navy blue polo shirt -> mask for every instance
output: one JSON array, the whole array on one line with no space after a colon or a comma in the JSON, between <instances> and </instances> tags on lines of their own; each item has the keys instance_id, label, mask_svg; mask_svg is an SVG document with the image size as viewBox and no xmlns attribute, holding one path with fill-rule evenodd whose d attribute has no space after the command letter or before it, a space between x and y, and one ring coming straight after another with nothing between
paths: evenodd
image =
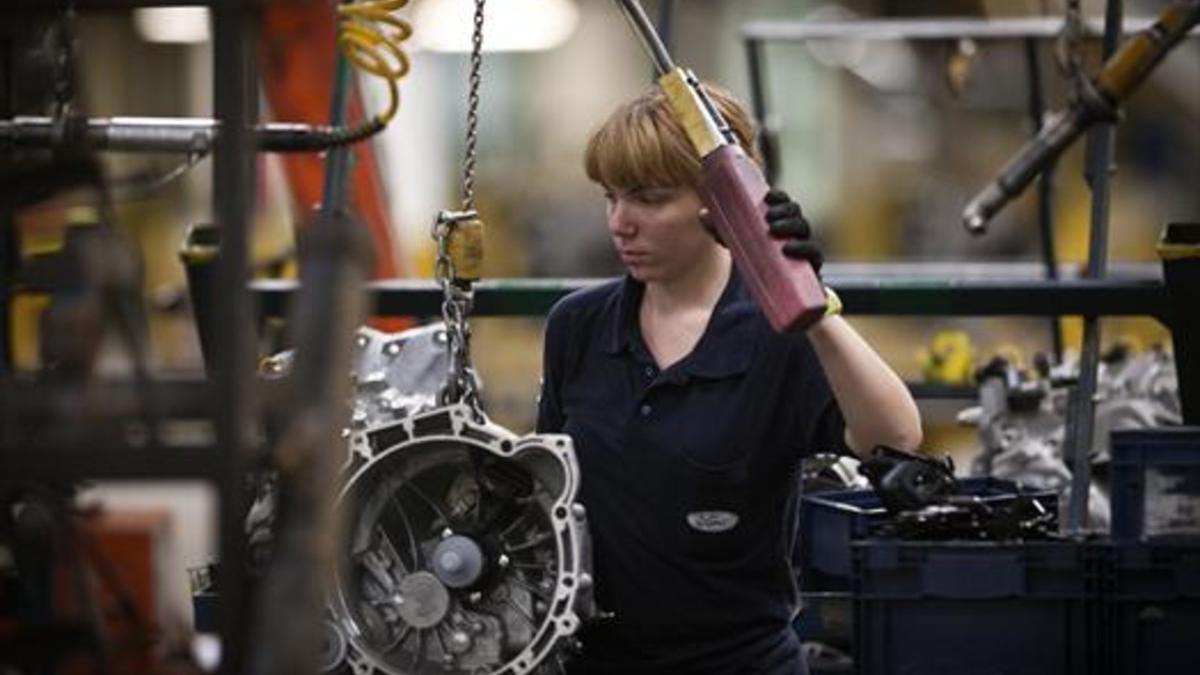
<instances>
[{"instance_id":1,"label":"navy blue polo shirt","mask_svg":"<svg viewBox=\"0 0 1200 675\"><path fill-rule=\"evenodd\" d=\"M565 432L573 438L581 469L580 498L587 508L594 550L595 592L599 606L615 616L584 627L582 655L569 667L572 673L765 673L788 675L805 672L790 624L797 602L790 564L800 457L814 452L844 450L844 422L816 356L804 335L774 334L734 270L694 351L660 372L641 337L637 318L644 285L628 277L575 292L555 305L547 319L538 432Z\"/></svg>"}]
</instances>

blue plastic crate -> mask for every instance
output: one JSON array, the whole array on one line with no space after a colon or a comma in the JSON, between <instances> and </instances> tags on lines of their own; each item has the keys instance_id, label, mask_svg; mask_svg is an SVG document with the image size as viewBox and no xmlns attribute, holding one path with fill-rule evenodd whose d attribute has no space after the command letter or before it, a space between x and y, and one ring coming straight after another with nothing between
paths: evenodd
<instances>
[{"instance_id":1,"label":"blue plastic crate","mask_svg":"<svg viewBox=\"0 0 1200 675\"><path fill-rule=\"evenodd\" d=\"M1184 546L1164 544L1121 543L1106 547L1108 580L1104 590L1105 636L1104 643L1110 648L1108 662L1112 664L1111 675L1196 675L1200 670L1200 545Z\"/></svg>"},{"instance_id":2,"label":"blue plastic crate","mask_svg":"<svg viewBox=\"0 0 1200 675\"><path fill-rule=\"evenodd\" d=\"M806 592L833 592L850 590L851 557L851 542L867 538L872 525L885 519L887 514L873 490L833 491L802 495L799 506L797 547L795 562L801 588ZM960 479L962 493L981 497L986 501L998 504L1011 500L1018 494L1036 494L1051 513L1057 513L1056 494L1024 491L1014 482L985 477Z\"/></svg>"},{"instance_id":3,"label":"blue plastic crate","mask_svg":"<svg viewBox=\"0 0 1200 675\"><path fill-rule=\"evenodd\" d=\"M1131 541L1179 538L1200 541L1200 427L1173 427L1147 430L1114 431L1111 436L1110 492L1112 519L1111 531L1113 540L1127 542Z\"/></svg>"},{"instance_id":4,"label":"blue plastic crate","mask_svg":"<svg viewBox=\"0 0 1200 675\"><path fill-rule=\"evenodd\" d=\"M1073 542L992 543L864 541L854 545L855 657L858 675L909 675L943 673L1002 675L1090 675L1105 667L1096 640L1098 621L1099 556L1086 544Z\"/></svg>"}]
</instances>

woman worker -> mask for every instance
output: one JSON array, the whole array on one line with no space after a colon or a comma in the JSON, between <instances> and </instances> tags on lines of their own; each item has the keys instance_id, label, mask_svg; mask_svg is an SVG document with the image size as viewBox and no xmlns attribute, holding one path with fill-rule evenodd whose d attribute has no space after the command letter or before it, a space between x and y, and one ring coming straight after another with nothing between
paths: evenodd
<instances>
[{"instance_id":1,"label":"woman worker","mask_svg":"<svg viewBox=\"0 0 1200 675\"><path fill-rule=\"evenodd\" d=\"M813 452L868 451L880 444L911 451L922 441L917 407L900 379L840 315L828 314L801 334L774 334L740 279L728 251L710 232L697 190L700 160L656 87L617 108L589 140L584 161L588 176L606 192L609 233L628 274L622 279L579 291L559 301L547 318L538 432L564 432L573 438L581 469L581 500L587 508L593 541L596 603L612 616L582 630L583 653L569 664L571 673L714 673L802 674L807 672L791 622L798 604L790 565L800 458ZM808 259L818 271L823 258L796 203L774 190L768 197L770 228L788 255ZM706 89L746 150L753 148L753 125L743 105L715 86Z\"/></svg>"}]
</instances>

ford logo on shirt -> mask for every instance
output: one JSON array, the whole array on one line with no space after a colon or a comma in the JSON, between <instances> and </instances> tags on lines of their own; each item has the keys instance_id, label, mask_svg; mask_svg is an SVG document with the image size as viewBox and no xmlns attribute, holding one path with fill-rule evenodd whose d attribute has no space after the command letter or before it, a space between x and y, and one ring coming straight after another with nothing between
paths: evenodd
<instances>
[{"instance_id":1,"label":"ford logo on shirt","mask_svg":"<svg viewBox=\"0 0 1200 675\"><path fill-rule=\"evenodd\" d=\"M695 530L707 533L717 533L729 531L739 523L739 516L733 512L717 510L690 512L686 516L686 520L689 526Z\"/></svg>"}]
</instances>

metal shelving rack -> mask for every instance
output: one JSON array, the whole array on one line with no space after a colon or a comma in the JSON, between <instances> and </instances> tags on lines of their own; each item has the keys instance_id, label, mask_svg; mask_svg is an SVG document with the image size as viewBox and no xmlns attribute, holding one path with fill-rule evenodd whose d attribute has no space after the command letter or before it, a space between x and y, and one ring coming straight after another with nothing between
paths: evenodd
<instances>
[{"instance_id":1,"label":"metal shelving rack","mask_svg":"<svg viewBox=\"0 0 1200 675\"><path fill-rule=\"evenodd\" d=\"M214 116L222 127L213 154L213 212L223 231L217 286L216 319L223 327L214 346L215 365L213 382L200 381L176 383L161 388L155 382L155 393L164 400L166 408L213 415L217 434L216 444L189 446L83 446L79 443L10 447L6 433L0 433L0 474L9 480L66 480L79 478L200 480L212 483L218 494L221 568L218 619L222 648L221 672L229 675L245 672L248 637L248 612L243 521L246 510L243 482L253 449L252 421L256 415L253 397L254 358L249 337L253 334L250 300L247 289L249 215L254 192L253 149L249 128L256 119L258 2L241 0L73 0L69 3L40 0L8 0L4 12L44 11L69 4L76 10L127 9L140 6L205 5L211 9L214 64ZM0 280L5 283L4 312L7 317L10 276L15 254L11 223L6 222L3 268ZM37 399L26 385L5 381L0 393L9 404L27 406ZM113 395L127 400L136 396L125 386L111 385ZM7 352L3 374L10 372Z\"/></svg>"},{"instance_id":2,"label":"metal shelving rack","mask_svg":"<svg viewBox=\"0 0 1200 675\"><path fill-rule=\"evenodd\" d=\"M1099 351L1099 316L1127 313L1150 315L1173 326L1176 353L1192 349L1191 322L1178 320L1182 313L1171 309L1163 285L1148 279L1135 283L1106 281L1107 249L1111 174L1114 169L1115 123L1098 123L1088 134L1084 175L1092 194L1088 257L1084 279L1076 282L1058 281L1052 233L1053 167L1039 177L1038 196L1039 229L1046 281L1011 285L1002 292L1015 294L1004 313L1052 316L1079 314L1085 319L1079 382L1073 390L1067 421L1066 459L1070 462L1074 478L1070 508L1070 529L1081 530L1084 526L1091 466L1089 456ZM1060 35L1065 20L1049 18L1001 19L934 19L810 22L757 22L744 25L742 35L748 62L753 110L761 125L770 116L765 93L765 45L769 42L802 42L808 40L1022 40L1029 77L1028 113L1036 134L1045 113L1036 42ZM1088 34L1102 39L1102 57L1107 60L1116 50L1122 35L1145 29L1153 22L1145 20L1125 21L1123 0L1106 0L1103 21L1084 21ZM986 289L973 284L957 285L949 280L922 310L938 314L938 295L962 311L949 312L956 315L987 315L1007 303L1001 298L994 305ZM1197 372L1180 371L1181 395L1185 401L1195 398ZM1056 352L1061 356L1061 336L1056 319L1051 327ZM895 296L920 296L921 290L899 288ZM1171 299L1178 304L1185 290L1177 288ZM1094 292L1091 302L1079 303L1080 295ZM982 308L972 307L972 296L985 304ZM847 308L853 308L852 292L847 292ZM1194 363L1190 357L1177 360L1181 363Z\"/></svg>"}]
</instances>

